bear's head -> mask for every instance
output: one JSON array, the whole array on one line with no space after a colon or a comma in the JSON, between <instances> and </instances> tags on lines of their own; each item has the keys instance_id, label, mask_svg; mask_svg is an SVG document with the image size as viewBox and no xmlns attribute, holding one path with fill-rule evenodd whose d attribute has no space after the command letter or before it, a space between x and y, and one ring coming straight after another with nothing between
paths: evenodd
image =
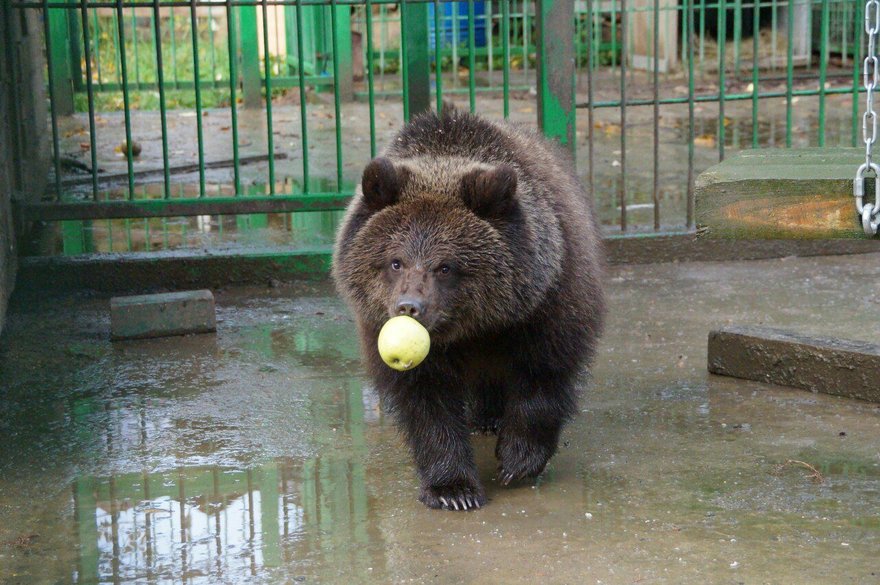
<instances>
[{"instance_id":1,"label":"bear's head","mask_svg":"<svg viewBox=\"0 0 880 585\"><path fill-rule=\"evenodd\" d=\"M520 206L517 201L517 173L511 166L473 166L466 169L424 172L420 168L378 157L365 168L361 185L361 199L355 202L360 227L352 235L335 271L363 321L376 329L392 316L408 315L420 321L430 331L433 343L449 342L500 326L511 319L517 308L516 252L510 243L521 222Z\"/></svg>"}]
</instances>

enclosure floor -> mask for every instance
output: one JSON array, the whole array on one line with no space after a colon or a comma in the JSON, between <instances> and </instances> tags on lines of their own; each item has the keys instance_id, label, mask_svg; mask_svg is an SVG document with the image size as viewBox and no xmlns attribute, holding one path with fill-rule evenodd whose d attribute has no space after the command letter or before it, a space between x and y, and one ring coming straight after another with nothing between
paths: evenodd
<instances>
[{"instance_id":1,"label":"enclosure floor","mask_svg":"<svg viewBox=\"0 0 880 585\"><path fill-rule=\"evenodd\" d=\"M474 436L480 470L490 501L486 508L472 513L429 511L416 500L418 485L408 453L361 371L352 318L327 283L217 291L217 334L110 344L107 297L15 298L0 345L0 579L5 583L113 582L262 583L876 583L880 574L880 405L712 376L705 371L708 329L728 323L782 326L806 333L879 340L880 254L735 263L698 263L616 267L609 271L610 321L579 415L565 430L560 450L541 479L503 488L494 479L493 440ZM821 472L821 483L806 468L789 460L808 462Z\"/></svg>"}]
</instances>

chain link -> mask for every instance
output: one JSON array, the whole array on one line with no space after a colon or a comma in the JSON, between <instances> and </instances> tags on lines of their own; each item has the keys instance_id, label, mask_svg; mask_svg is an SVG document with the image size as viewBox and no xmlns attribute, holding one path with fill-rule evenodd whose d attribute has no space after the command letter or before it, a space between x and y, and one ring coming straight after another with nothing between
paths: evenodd
<instances>
[{"instance_id":1,"label":"chain link","mask_svg":"<svg viewBox=\"0 0 880 585\"><path fill-rule=\"evenodd\" d=\"M880 34L880 0L867 0L865 8L865 30L868 41L868 50L863 66L864 86L866 90L866 110L863 116L862 127L865 150L865 162L858 168L853 186L853 193L856 200L856 208L866 235L870 237L876 235L880 226L880 165L873 162L873 147L877 140L878 116L874 109L874 92L880 85L880 61L877 54L877 39ZM873 173L874 183L874 203L865 203L865 182Z\"/></svg>"}]
</instances>

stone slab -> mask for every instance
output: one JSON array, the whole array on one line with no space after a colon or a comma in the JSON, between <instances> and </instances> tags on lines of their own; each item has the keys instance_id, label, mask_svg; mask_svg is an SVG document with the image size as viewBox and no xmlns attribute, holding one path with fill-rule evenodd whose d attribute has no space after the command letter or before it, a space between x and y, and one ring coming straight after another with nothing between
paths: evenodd
<instances>
[{"instance_id":1,"label":"stone slab","mask_svg":"<svg viewBox=\"0 0 880 585\"><path fill-rule=\"evenodd\" d=\"M213 295L209 289L111 298L111 339L116 340L147 338L212 332L216 331L215 303Z\"/></svg>"},{"instance_id":2,"label":"stone slab","mask_svg":"<svg viewBox=\"0 0 880 585\"><path fill-rule=\"evenodd\" d=\"M801 148L797 149L763 149L745 150L704 171L695 181L695 214L699 235L707 237L748 239L786 239L867 238L863 232L853 196L853 180L859 165L864 162L864 151L856 148ZM873 184L869 183L865 201L873 202Z\"/></svg>"},{"instance_id":3,"label":"stone slab","mask_svg":"<svg viewBox=\"0 0 880 585\"><path fill-rule=\"evenodd\" d=\"M708 368L710 373L811 390L817 392L877 402L880 402L880 345L867 342L805 336L786 330L752 326L730 326L709 332L708 345Z\"/></svg>"}]
</instances>

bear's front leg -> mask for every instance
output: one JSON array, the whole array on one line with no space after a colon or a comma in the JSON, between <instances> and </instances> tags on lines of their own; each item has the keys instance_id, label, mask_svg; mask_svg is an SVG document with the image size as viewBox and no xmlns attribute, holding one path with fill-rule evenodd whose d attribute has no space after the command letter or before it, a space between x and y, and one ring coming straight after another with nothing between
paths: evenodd
<instances>
[{"instance_id":1,"label":"bear's front leg","mask_svg":"<svg viewBox=\"0 0 880 585\"><path fill-rule=\"evenodd\" d=\"M499 461L499 479L504 486L516 480L539 475L556 451L562 427L575 408L575 393L573 385L549 373L545 376L530 376L515 382L509 390L495 451L496 457Z\"/></svg>"},{"instance_id":2,"label":"bear's front leg","mask_svg":"<svg viewBox=\"0 0 880 585\"><path fill-rule=\"evenodd\" d=\"M438 390L421 387L412 389L406 399L396 406L396 410L414 457L421 482L420 501L431 508L453 510L468 510L482 507L486 502L484 490L479 481L472 448L469 441L469 431L463 402L459 399L449 397L449 389Z\"/></svg>"}]
</instances>

